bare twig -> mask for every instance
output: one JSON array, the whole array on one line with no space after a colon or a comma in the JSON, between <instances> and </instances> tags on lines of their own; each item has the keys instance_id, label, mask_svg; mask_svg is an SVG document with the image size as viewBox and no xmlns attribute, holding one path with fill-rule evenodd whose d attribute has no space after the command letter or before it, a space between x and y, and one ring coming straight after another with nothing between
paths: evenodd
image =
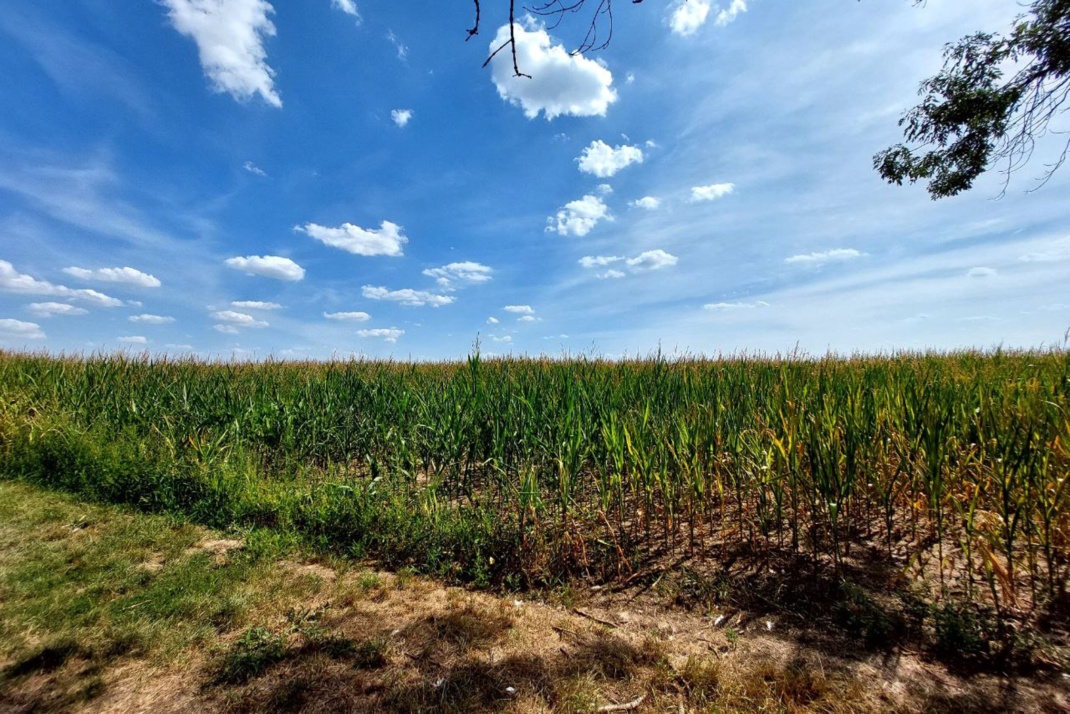
<instances>
[{"instance_id":1,"label":"bare twig","mask_svg":"<svg viewBox=\"0 0 1070 714\"><path fill-rule=\"evenodd\" d=\"M578 615L608 627L615 628L620 627L617 623L599 618L578 608L574 608L573 612Z\"/></svg>"},{"instance_id":2,"label":"bare twig","mask_svg":"<svg viewBox=\"0 0 1070 714\"><path fill-rule=\"evenodd\" d=\"M645 693L633 701L622 704L615 704L603 705L596 710L601 713L631 711L637 709L645 699Z\"/></svg>"}]
</instances>

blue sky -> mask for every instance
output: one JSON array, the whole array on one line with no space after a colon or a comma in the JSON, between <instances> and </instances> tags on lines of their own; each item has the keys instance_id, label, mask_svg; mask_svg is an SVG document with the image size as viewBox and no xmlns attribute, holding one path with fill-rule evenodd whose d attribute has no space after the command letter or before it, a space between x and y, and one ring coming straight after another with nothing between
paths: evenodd
<instances>
[{"instance_id":1,"label":"blue sky","mask_svg":"<svg viewBox=\"0 0 1070 714\"><path fill-rule=\"evenodd\" d=\"M322 358L352 355L423 359L463 357L479 336L484 354L630 354L839 351L1059 345L1070 323L1070 240L1066 204L1070 171L1064 168L1040 191L1027 193L1061 146L1057 137L1041 142L1032 163L1014 175L1001 200L1002 177L993 172L965 195L933 203L922 188L885 185L870 167L873 153L901 139L896 121L915 102L918 83L941 66L941 46L975 30L1003 30L1022 8L1008 0L930 0L924 8L889 0L758 0L618 1L612 45L586 57L568 56L587 26L579 15L552 29L528 17L518 29L518 58L531 79L513 78L507 53L480 67L507 20L505 0L484 0L481 33L466 44L470 2L414 4L385 0L137 0L15 0L0 14L0 348L84 353L120 350L227 358Z\"/></svg>"}]
</instances>

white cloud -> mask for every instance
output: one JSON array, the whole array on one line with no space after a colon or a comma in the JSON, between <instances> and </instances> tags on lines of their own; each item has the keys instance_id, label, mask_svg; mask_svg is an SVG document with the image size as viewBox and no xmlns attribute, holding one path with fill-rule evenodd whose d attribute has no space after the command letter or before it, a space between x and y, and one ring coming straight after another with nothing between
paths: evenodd
<instances>
[{"instance_id":1,"label":"white cloud","mask_svg":"<svg viewBox=\"0 0 1070 714\"><path fill-rule=\"evenodd\" d=\"M548 121L560 115L583 116L605 116L608 106L617 100L617 92L612 88L613 74L601 64L580 54L570 54L561 44L553 45L546 30L529 23L525 26L519 23L515 25L516 57L521 72L531 76L515 77L512 55L508 48L498 53L491 62L491 76L501 98L522 108L527 118L534 119L541 111ZM500 28L491 44L490 51L496 50L509 39L510 29L508 23Z\"/></svg>"},{"instance_id":2,"label":"white cloud","mask_svg":"<svg viewBox=\"0 0 1070 714\"><path fill-rule=\"evenodd\" d=\"M338 248L352 254L364 256L383 256L398 257L404 255L402 246L409 241L403 233L403 228L394 223L384 220L378 230L365 229L350 223L344 223L339 227L333 228L321 226L313 223L308 223L303 226L295 226L294 230L304 233L328 246Z\"/></svg>"},{"instance_id":3,"label":"white cloud","mask_svg":"<svg viewBox=\"0 0 1070 714\"><path fill-rule=\"evenodd\" d=\"M680 36L691 36L706 22L710 9L710 0L679 0L670 18L670 26L673 32Z\"/></svg>"},{"instance_id":4,"label":"white cloud","mask_svg":"<svg viewBox=\"0 0 1070 714\"><path fill-rule=\"evenodd\" d=\"M578 261L581 266L588 269L607 266L623 262L632 272L642 272L662 269L676 265L678 261L677 257L661 249L656 249L643 252L631 258L627 258L619 256L585 256ZM625 277L625 273L620 270L612 269L595 276L601 279L617 279Z\"/></svg>"},{"instance_id":5,"label":"white cloud","mask_svg":"<svg viewBox=\"0 0 1070 714\"><path fill-rule=\"evenodd\" d=\"M606 196L613 194L613 189L611 185L606 183L603 183L598 185L596 189L601 195Z\"/></svg>"},{"instance_id":6,"label":"white cloud","mask_svg":"<svg viewBox=\"0 0 1070 714\"><path fill-rule=\"evenodd\" d=\"M301 281L305 275L305 270L292 260L281 256L268 256L250 256L229 258L224 262L227 266L243 272L248 275L252 275L287 281Z\"/></svg>"},{"instance_id":7,"label":"white cloud","mask_svg":"<svg viewBox=\"0 0 1070 714\"><path fill-rule=\"evenodd\" d=\"M143 345L148 344L148 339L143 336L124 336L117 338L117 341L121 343Z\"/></svg>"},{"instance_id":8,"label":"white cloud","mask_svg":"<svg viewBox=\"0 0 1070 714\"><path fill-rule=\"evenodd\" d=\"M25 339L44 339L45 335L38 324L18 320L16 319L0 319L0 337L18 338Z\"/></svg>"},{"instance_id":9,"label":"white cloud","mask_svg":"<svg viewBox=\"0 0 1070 714\"><path fill-rule=\"evenodd\" d=\"M563 236L573 236L582 237L588 234L600 220L613 220L609 214L607 205L599 197L586 194L583 198L569 202L553 217L548 218L548 225L547 230L552 230Z\"/></svg>"},{"instance_id":10,"label":"white cloud","mask_svg":"<svg viewBox=\"0 0 1070 714\"><path fill-rule=\"evenodd\" d=\"M750 302L752 303L740 302L731 303L725 302L707 304L703 306L705 310L712 311L728 311L754 309L769 307L769 303L762 301Z\"/></svg>"},{"instance_id":11,"label":"white cloud","mask_svg":"<svg viewBox=\"0 0 1070 714\"><path fill-rule=\"evenodd\" d=\"M676 265L678 261L677 257L660 249L656 249L643 252L636 256L627 260L626 264L634 270L639 271L657 270Z\"/></svg>"},{"instance_id":12,"label":"white cloud","mask_svg":"<svg viewBox=\"0 0 1070 714\"><path fill-rule=\"evenodd\" d=\"M735 20L741 14L747 11L746 0L731 0L730 4L727 8L719 9L715 22L718 26L723 27Z\"/></svg>"},{"instance_id":13,"label":"white cloud","mask_svg":"<svg viewBox=\"0 0 1070 714\"><path fill-rule=\"evenodd\" d=\"M257 319L251 315L230 310L212 312L212 318L220 322L234 327L251 328L263 328L268 327L268 323Z\"/></svg>"},{"instance_id":14,"label":"white cloud","mask_svg":"<svg viewBox=\"0 0 1070 714\"><path fill-rule=\"evenodd\" d=\"M54 316L75 316L84 315L89 312L83 308L64 303L52 302L42 302L40 303L32 303L28 306L27 310L36 316L46 318Z\"/></svg>"},{"instance_id":15,"label":"white cloud","mask_svg":"<svg viewBox=\"0 0 1070 714\"><path fill-rule=\"evenodd\" d=\"M236 326L223 324L217 324L213 326L215 330L219 332L224 334L235 335L240 334L240 330Z\"/></svg>"},{"instance_id":16,"label":"white cloud","mask_svg":"<svg viewBox=\"0 0 1070 714\"><path fill-rule=\"evenodd\" d=\"M830 262L840 262L858 259L867 255L855 249L833 249L822 252L814 252L807 254L801 254L792 256L785 259L785 263L792 264L798 264L823 265Z\"/></svg>"},{"instance_id":17,"label":"white cloud","mask_svg":"<svg viewBox=\"0 0 1070 714\"><path fill-rule=\"evenodd\" d=\"M181 34L193 39L197 45L201 64L215 91L226 92L239 101L246 101L258 93L268 104L281 108L282 102L273 84L274 71L267 63L267 54L263 44L265 38L275 36L276 30L268 16L275 11L268 0L161 0L166 7L173 27Z\"/></svg>"},{"instance_id":18,"label":"white cloud","mask_svg":"<svg viewBox=\"0 0 1070 714\"><path fill-rule=\"evenodd\" d=\"M394 45L397 53L397 58L404 63L407 59L408 47L399 40L393 32L392 30L389 30L386 36L387 40Z\"/></svg>"},{"instance_id":19,"label":"white cloud","mask_svg":"<svg viewBox=\"0 0 1070 714\"><path fill-rule=\"evenodd\" d=\"M699 186L691 188L691 202L697 202L712 201L734 193L735 187L733 183L720 183L703 186Z\"/></svg>"},{"instance_id":20,"label":"white cloud","mask_svg":"<svg viewBox=\"0 0 1070 714\"><path fill-rule=\"evenodd\" d=\"M394 301L406 306L430 306L435 308L450 304L455 300L452 296L434 294L429 292L410 289L401 289L392 291L384 287L366 285L362 287L362 295L369 299L377 300Z\"/></svg>"},{"instance_id":21,"label":"white cloud","mask_svg":"<svg viewBox=\"0 0 1070 714\"><path fill-rule=\"evenodd\" d=\"M229 304L233 307L241 309L264 310L268 311L281 309L282 305L273 302L253 301L234 301Z\"/></svg>"},{"instance_id":22,"label":"white cloud","mask_svg":"<svg viewBox=\"0 0 1070 714\"><path fill-rule=\"evenodd\" d=\"M503 308L504 311L515 314L530 315L535 315L535 310L529 305L508 305Z\"/></svg>"},{"instance_id":23,"label":"white cloud","mask_svg":"<svg viewBox=\"0 0 1070 714\"><path fill-rule=\"evenodd\" d=\"M32 295L39 295L81 300L105 307L118 307L122 305L122 301L90 289L74 289L60 285L55 285L47 281L39 280L25 274L18 273L10 262L0 260L0 291Z\"/></svg>"},{"instance_id":24,"label":"white cloud","mask_svg":"<svg viewBox=\"0 0 1070 714\"><path fill-rule=\"evenodd\" d=\"M642 198L629 202L629 206L637 208L641 208L647 210L657 210L661 204L661 199L651 196L647 196Z\"/></svg>"},{"instance_id":25,"label":"white cloud","mask_svg":"<svg viewBox=\"0 0 1070 714\"><path fill-rule=\"evenodd\" d=\"M340 312L330 313L324 312L323 314L326 319L339 321L364 322L370 319L370 315L365 312Z\"/></svg>"},{"instance_id":26,"label":"white cloud","mask_svg":"<svg viewBox=\"0 0 1070 714\"><path fill-rule=\"evenodd\" d=\"M613 147L600 140L595 140L583 150L581 156L576 158L581 172L592 174L600 178L606 178L611 177L624 168L634 163L641 164L644 159L643 151L637 146L625 145Z\"/></svg>"},{"instance_id":27,"label":"white cloud","mask_svg":"<svg viewBox=\"0 0 1070 714\"><path fill-rule=\"evenodd\" d=\"M360 14L354 0L331 0L331 5L345 13L355 18L359 23L361 19Z\"/></svg>"},{"instance_id":28,"label":"white cloud","mask_svg":"<svg viewBox=\"0 0 1070 714\"><path fill-rule=\"evenodd\" d=\"M243 169L248 172L262 177L267 177L267 173L262 169L257 166L250 161L246 161L243 165Z\"/></svg>"},{"instance_id":29,"label":"white cloud","mask_svg":"<svg viewBox=\"0 0 1070 714\"><path fill-rule=\"evenodd\" d=\"M400 128L404 128L409 123L413 116L413 111L409 109L396 109L391 111L391 117L394 123Z\"/></svg>"},{"instance_id":30,"label":"white cloud","mask_svg":"<svg viewBox=\"0 0 1070 714\"><path fill-rule=\"evenodd\" d=\"M585 256L578 261L581 266L585 268L602 267L625 260L625 257L615 256Z\"/></svg>"},{"instance_id":31,"label":"white cloud","mask_svg":"<svg viewBox=\"0 0 1070 714\"><path fill-rule=\"evenodd\" d=\"M500 321L495 317L492 316L487 319L487 324L499 324Z\"/></svg>"},{"instance_id":32,"label":"white cloud","mask_svg":"<svg viewBox=\"0 0 1070 714\"><path fill-rule=\"evenodd\" d=\"M518 322L535 322L540 319L532 315L525 315L518 318Z\"/></svg>"},{"instance_id":33,"label":"white cloud","mask_svg":"<svg viewBox=\"0 0 1070 714\"><path fill-rule=\"evenodd\" d=\"M85 281L93 281L113 283L148 288L157 288L161 286L161 282L154 276L129 267L115 268L103 268L94 270L76 267L63 268L64 273Z\"/></svg>"},{"instance_id":34,"label":"white cloud","mask_svg":"<svg viewBox=\"0 0 1070 714\"><path fill-rule=\"evenodd\" d=\"M150 324L168 324L176 321L173 317L148 314L143 314L141 315L131 316L127 319L131 322Z\"/></svg>"},{"instance_id":35,"label":"white cloud","mask_svg":"<svg viewBox=\"0 0 1070 714\"><path fill-rule=\"evenodd\" d=\"M424 269L423 275L435 278L437 283L445 289L452 289L456 283L476 284L491 281L493 271L491 267L470 261L451 263L438 268Z\"/></svg>"},{"instance_id":36,"label":"white cloud","mask_svg":"<svg viewBox=\"0 0 1070 714\"><path fill-rule=\"evenodd\" d=\"M967 273L968 278L982 279L987 278L994 277L998 274L995 269L988 267L972 267Z\"/></svg>"},{"instance_id":37,"label":"white cloud","mask_svg":"<svg viewBox=\"0 0 1070 714\"><path fill-rule=\"evenodd\" d=\"M619 270L614 269L610 269L602 273L597 274L596 277L600 279L620 279L626 277L626 273Z\"/></svg>"},{"instance_id":38,"label":"white cloud","mask_svg":"<svg viewBox=\"0 0 1070 714\"><path fill-rule=\"evenodd\" d=\"M497 336L491 336L492 340L497 343L511 343L513 338L509 335L499 337Z\"/></svg>"},{"instance_id":39,"label":"white cloud","mask_svg":"<svg viewBox=\"0 0 1070 714\"><path fill-rule=\"evenodd\" d=\"M397 339L405 334L404 330L394 327L386 328L366 329L358 330L356 334L360 337L365 338L381 338L386 342L391 343L395 343Z\"/></svg>"},{"instance_id":40,"label":"white cloud","mask_svg":"<svg viewBox=\"0 0 1070 714\"><path fill-rule=\"evenodd\" d=\"M1024 262L1054 262L1070 259L1070 237L1054 242L1050 249L1021 255L1018 259Z\"/></svg>"}]
</instances>

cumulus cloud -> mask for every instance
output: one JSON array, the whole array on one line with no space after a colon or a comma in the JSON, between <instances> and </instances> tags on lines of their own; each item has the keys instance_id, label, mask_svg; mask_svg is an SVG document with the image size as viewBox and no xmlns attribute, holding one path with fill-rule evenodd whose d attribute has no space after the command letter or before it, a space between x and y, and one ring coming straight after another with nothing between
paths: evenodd
<instances>
[{"instance_id":1,"label":"cumulus cloud","mask_svg":"<svg viewBox=\"0 0 1070 714\"><path fill-rule=\"evenodd\" d=\"M257 319L253 316L248 314L230 310L213 312L211 316L219 322L238 328L263 328L268 327L268 323Z\"/></svg>"},{"instance_id":2,"label":"cumulus cloud","mask_svg":"<svg viewBox=\"0 0 1070 714\"><path fill-rule=\"evenodd\" d=\"M413 116L413 111L409 109L396 109L391 111L391 117L394 123L400 128L404 128L409 123Z\"/></svg>"},{"instance_id":3,"label":"cumulus cloud","mask_svg":"<svg viewBox=\"0 0 1070 714\"><path fill-rule=\"evenodd\" d=\"M222 324L217 324L213 326L213 329L219 332L224 334L235 335L240 334L240 330L237 326Z\"/></svg>"},{"instance_id":4,"label":"cumulus cloud","mask_svg":"<svg viewBox=\"0 0 1070 714\"><path fill-rule=\"evenodd\" d=\"M45 335L38 324L12 319L0 319L0 337L4 337L16 339L44 339Z\"/></svg>"},{"instance_id":5,"label":"cumulus cloud","mask_svg":"<svg viewBox=\"0 0 1070 714\"><path fill-rule=\"evenodd\" d=\"M615 256L584 256L578 261L581 266L585 268L603 267L615 263L625 260L625 257Z\"/></svg>"},{"instance_id":6,"label":"cumulus cloud","mask_svg":"<svg viewBox=\"0 0 1070 714\"><path fill-rule=\"evenodd\" d=\"M632 207L648 210L657 210L661 204L661 200L658 198L650 196L646 196L636 200L631 201L628 205Z\"/></svg>"},{"instance_id":7,"label":"cumulus cloud","mask_svg":"<svg viewBox=\"0 0 1070 714\"><path fill-rule=\"evenodd\" d=\"M633 273L650 271L662 269L676 265L678 261L677 257L661 249L656 249L643 252L631 258L619 256L585 256L578 261L583 268L589 269L619 264ZM611 269L595 276L601 279L617 279L625 277L626 273L618 269Z\"/></svg>"},{"instance_id":8,"label":"cumulus cloud","mask_svg":"<svg viewBox=\"0 0 1070 714\"><path fill-rule=\"evenodd\" d=\"M167 324L175 322L175 318L167 316L163 316L150 314L142 314L140 315L130 316L128 320L135 323L156 324Z\"/></svg>"},{"instance_id":9,"label":"cumulus cloud","mask_svg":"<svg viewBox=\"0 0 1070 714\"><path fill-rule=\"evenodd\" d=\"M404 330L394 327L389 328L362 329L357 331L358 336L364 338L380 338L389 343L395 343L397 339L405 334Z\"/></svg>"},{"instance_id":10,"label":"cumulus cloud","mask_svg":"<svg viewBox=\"0 0 1070 714\"><path fill-rule=\"evenodd\" d=\"M535 310L529 305L507 305L502 309L506 312L524 315L535 315Z\"/></svg>"},{"instance_id":11,"label":"cumulus cloud","mask_svg":"<svg viewBox=\"0 0 1070 714\"><path fill-rule=\"evenodd\" d=\"M227 266L243 272L248 275L252 275L287 281L301 281L305 275L305 270L295 262L285 257L270 256L250 256L229 258L224 262Z\"/></svg>"},{"instance_id":12,"label":"cumulus cloud","mask_svg":"<svg viewBox=\"0 0 1070 714\"><path fill-rule=\"evenodd\" d=\"M699 202L712 201L734 193L735 187L733 183L720 183L703 186L699 186L691 188L691 202Z\"/></svg>"},{"instance_id":13,"label":"cumulus cloud","mask_svg":"<svg viewBox=\"0 0 1070 714\"><path fill-rule=\"evenodd\" d=\"M83 308L65 303L51 302L41 302L39 303L32 303L28 306L27 310L36 316L46 318L54 316L75 316L84 315L89 312Z\"/></svg>"},{"instance_id":14,"label":"cumulus cloud","mask_svg":"<svg viewBox=\"0 0 1070 714\"><path fill-rule=\"evenodd\" d=\"M499 324L499 322L498 318L492 316L487 319L487 324Z\"/></svg>"},{"instance_id":15,"label":"cumulus cloud","mask_svg":"<svg viewBox=\"0 0 1070 714\"><path fill-rule=\"evenodd\" d=\"M732 303L726 302L722 302L707 304L703 306L705 310L721 312L762 308L769 307L769 303L762 301L756 301L754 302L736 302Z\"/></svg>"},{"instance_id":16,"label":"cumulus cloud","mask_svg":"<svg viewBox=\"0 0 1070 714\"><path fill-rule=\"evenodd\" d=\"M727 8L723 8L718 11L715 22L718 26L723 27L735 20L741 14L747 11L746 0L732 0Z\"/></svg>"},{"instance_id":17,"label":"cumulus cloud","mask_svg":"<svg viewBox=\"0 0 1070 714\"><path fill-rule=\"evenodd\" d=\"M121 343L143 345L148 344L148 339L143 336L124 336L117 338L117 341Z\"/></svg>"},{"instance_id":18,"label":"cumulus cloud","mask_svg":"<svg viewBox=\"0 0 1070 714\"><path fill-rule=\"evenodd\" d=\"M247 309L267 311L282 309L282 305L273 302L253 301L233 301L229 304L233 307L240 309Z\"/></svg>"},{"instance_id":19,"label":"cumulus cloud","mask_svg":"<svg viewBox=\"0 0 1070 714\"><path fill-rule=\"evenodd\" d=\"M181 34L194 40L197 46L201 65L214 90L228 93L238 101L246 101L258 94L271 106L282 107L282 102L273 84L274 70L268 65L264 39L275 35L276 29L269 16L274 12L273 6L266 0L160 0L168 10L168 15L173 27Z\"/></svg>"},{"instance_id":20,"label":"cumulus cloud","mask_svg":"<svg viewBox=\"0 0 1070 714\"><path fill-rule=\"evenodd\" d=\"M63 272L76 278L87 281L94 281L121 284L147 288L157 288L161 286L161 282L154 276L129 267L115 268L88 269L76 267L63 268Z\"/></svg>"},{"instance_id":21,"label":"cumulus cloud","mask_svg":"<svg viewBox=\"0 0 1070 714\"><path fill-rule=\"evenodd\" d=\"M997 276L997 271L995 269L988 267L975 267L970 269L967 273L967 278L981 279L993 277Z\"/></svg>"},{"instance_id":22,"label":"cumulus cloud","mask_svg":"<svg viewBox=\"0 0 1070 714\"><path fill-rule=\"evenodd\" d=\"M608 211L608 207L599 196L586 195L581 198L570 202L557 212L556 216L548 218L548 230L556 231L559 235L581 237L585 236L602 220L613 220Z\"/></svg>"},{"instance_id":23,"label":"cumulus cloud","mask_svg":"<svg viewBox=\"0 0 1070 714\"><path fill-rule=\"evenodd\" d=\"M709 0L679 0L671 15L669 23L673 33L682 36L692 36L705 23L709 14L711 7Z\"/></svg>"},{"instance_id":24,"label":"cumulus cloud","mask_svg":"<svg viewBox=\"0 0 1070 714\"><path fill-rule=\"evenodd\" d=\"M403 255L403 245L409 242L401 227L394 223L384 220L378 230L365 229L350 223L344 223L339 227L334 228L321 226L313 223L308 223L303 226L296 226L294 230L306 234L325 245L343 250L352 254L364 256L382 256L399 257Z\"/></svg>"},{"instance_id":25,"label":"cumulus cloud","mask_svg":"<svg viewBox=\"0 0 1070 714\"><path fill-rule=\"evenodd\" d=\"M360 23L361 17L354 0L331 0L331 4L332 6L353 17Z\"/></svg>"},{"instance_id":26,"label":"cumulus cloud","mask_svg":"<svg viewBox=\"0 0 1070 714\"><path fill-rule=\"evenodd\" d=\"M518 322L535 322L540 319L532 315L525 315L518 318Z\"/></svg>"},{"instance_id":27,"label":"cumulus cloud","mask_svg":"<svg viewBox=\"0 0 1070 714\"><path fill-rule=\"evenodd\" d=\"M643 151L637 146L625 145L613 147L600 140L595 140L583 150L582 155L576 158L581 172L592 174L600 178L606 178L611 177L624 168L634 163L641 164L644 159Z\"/></svg>"},{"instance_id":28,"label":"cumulus cloud","mask_svg":"<svg viewBox=\"0 0 1070 714\"><path fill-rule=\"evenodd\" d=\"M453 289L456 285L484 283L491 280L493 271L490 267L477 262L466 261L451 263L438 268L424 269L423 275L435 278L437 283L445 289Z\"/></svg>"},{"instance_id":29,"label":"cumulus cloud","mask_svg":"<svg viewBox=\"0 0 1070 714\"><path fill-rule=\"evenodd\" d=\"M660 249L645 251L634 257L626 260L626 264L635 271L642 271L657 270L676 265L678 261L677 257Z\"/></svg>"},{"instance_id":30,"label":"cumulus cloud","mask_svg":"<svg viewBox=\"0 0 1070 714\"><path fill-rule=\"evenodd\" d=\"M512 104L521 107L528 118L533 119L542 112L548 121L560 115L581 116L604 116L610 104L617 100L617 92L612 86L613 80L612 73L603 65L580 54L570 54L561 44L553 44L545 29L531 23L519 24L515 25L516 57L520 70L529 77L515 77L512 56L508 50L498 52L491 62L491 76L500 97ZM507 23L499 29L490 47L491 53L509 40L510 29Z\"/></svg>"},{"instance_id":31,"label":"cumulus cloud","mask_svg":"<svg viewBox=\"0 0 1070 714\"><path fill-rule=\"evenodd\" d=\"M435 294L431 292L408 289L390 290L384 287L366 285L362 287L362 295L368 299L398 302L403 305L416 307L425 306L438 307L450 304L455 300L452 296Z\"/></svg>"},{"instance_id":32,"label":"cumulus cloud","mask_svg":"<svg viewBox=\"0 0 1070 714\"><path fill-rule=\"evenodd\" d=\"M792 256L785 259L785 263L792 264L797 264L822 265L832 262L843 262L857 259L865 256L866 254L854 249L834 249L822 252L814 252L807 254L801 254Z\"/></svg>"},{"instance_id":33,"label":"cumulus cloud","mask_svg":"<svg viewBox=\"0 0 1070 714\"><path fill-rule=\"evenodd\" d=\"M513 338L509 334L504 336L491 336L492 340L497 343L511 343Z\"/></svg>"},{"instance_id":34,"label":"cumulus cloud","mask_svg":"<svg viewBox=\"0 0 1070 714\"><path fill-rule=\"evenodd\" d=\"M28 275L19 273L10 262L0 260L0 291L32 295L50 296L71 299L81 300L104 307L118 307L122 305L122 301L91 289L74 289L34 278Z\"/></svg>"},{"instance_id":35,"label":"cumulus cloud","mask_svg":"<svg viewBox=\"0 0 1070 714\"><path fill-rule=\"evenodd\" d=\"M267 173L263 170L254 164L250 161L246 161L243 166L244 170L255 175L263 177L267 177Z\"/></svg>"},{"instance_id":36,"label":"cumulus cloud","mask_svg":"<svg viewBox=\"0 0 1070 714\"><path fill-rule=\"evenodd\" d=\"M356 311L354 312L340 312L330 313L324 312L323 314L326 319L339 321L360 322L364 322L370 319L369 313Z\"/></svg>"}]
</instances>

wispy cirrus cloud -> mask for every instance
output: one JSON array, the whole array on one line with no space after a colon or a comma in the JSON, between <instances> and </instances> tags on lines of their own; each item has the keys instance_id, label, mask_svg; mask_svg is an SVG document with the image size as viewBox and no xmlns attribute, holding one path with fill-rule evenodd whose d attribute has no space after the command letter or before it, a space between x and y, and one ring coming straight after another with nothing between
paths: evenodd
<instances>
[{"instance_id":1,"label":"wispy cirrus cloud","mask_svg":"<svg viewBox=\"0 0 1070 714\"><path fill-rule=\"evenodd\" d=\"M128 321L136 323L140 323L157 325L175 323L175 318L169 316L165 316L150 314L139 314L141 315L129 316Z\"/></svg>"}]
</instances>

